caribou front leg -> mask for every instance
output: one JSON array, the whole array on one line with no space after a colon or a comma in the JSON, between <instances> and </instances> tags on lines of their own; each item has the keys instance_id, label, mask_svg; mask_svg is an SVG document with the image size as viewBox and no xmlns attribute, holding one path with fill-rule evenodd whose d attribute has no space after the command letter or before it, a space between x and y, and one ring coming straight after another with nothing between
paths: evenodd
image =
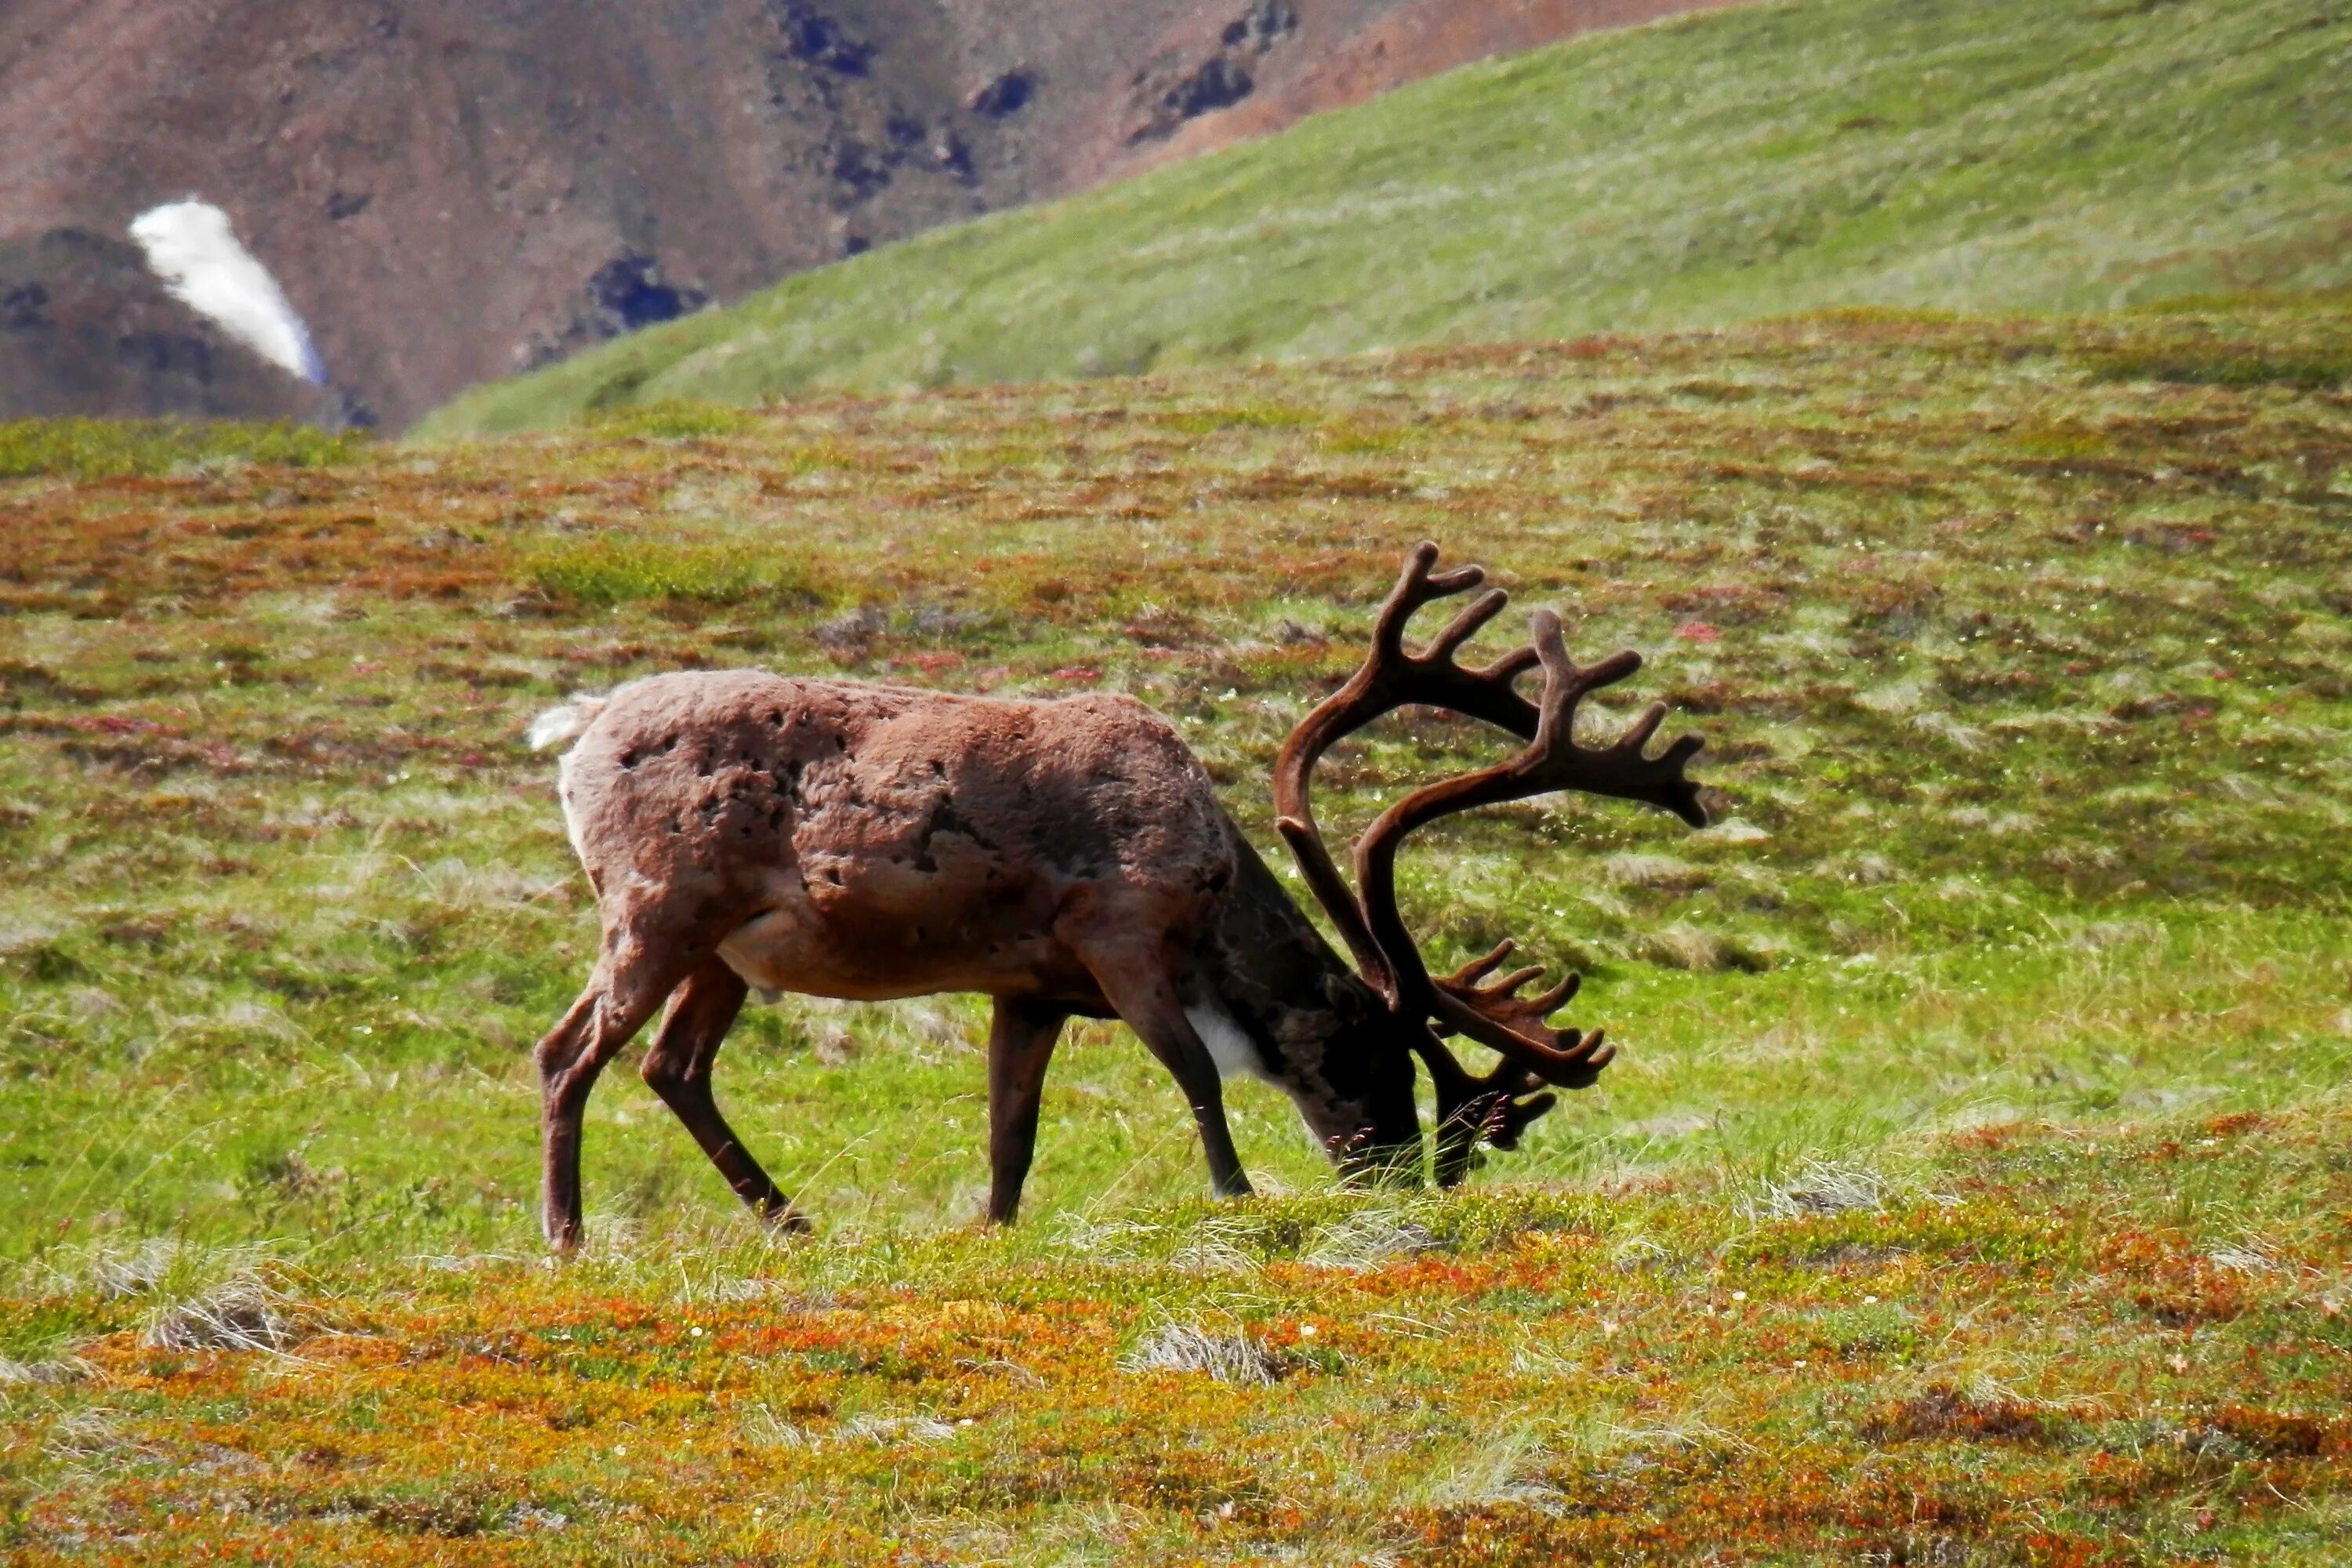
<instances>
[{"instance_id":1,"label":"caribou front leg","mask_svg":"<svg viewBox=\"0 0 2352 1568\"><path fill-rule=\"evenodd\" d=\"M992 1225L1009 1225L1015 1218L1023 1187L1032 1163L1045 1077L1068 1012L1034 1000L999 997L995 1001L988 1056L992 1189L987 1217Z\"/></svg>"},{"instance_id":2,"label":"caribou front leg","mask_svg":"<svg viewBox=\"0 0 2352 1568\"><path fill-rule=\"evenodd\" d=\"M1192 1111L1202 1140L1215 1194L1221 1197L1248 1195L1253 1190L1234 1147L1222 1102L1222 1079L1213 1056L1187 1017L1171 980L1161 968L1143 963L1092 965L1088 965L1109 1004L1175 1079Z\"/></svg>"}]
</instances>

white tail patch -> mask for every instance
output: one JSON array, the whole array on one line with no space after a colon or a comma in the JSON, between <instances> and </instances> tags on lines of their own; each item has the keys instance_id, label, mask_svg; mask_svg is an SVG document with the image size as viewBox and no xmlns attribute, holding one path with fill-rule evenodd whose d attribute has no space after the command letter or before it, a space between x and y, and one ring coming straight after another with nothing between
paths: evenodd
<instances>
[{"instance_id":1,"label":"white tail patch","mask_svg":"<svg viewBox=\"0 0 2352 1568\"><path fill-rule=\"evenodd\" d=\"M325 384L325 370L308 329L270 273L237 239L228 216L216 205L193 198L152 208L131 223L129 233L144 251L148 264L171 294L264 358L311 384Z\"/></svg>"},{"instance_id":2,"label":"white tail patch","mask_svg":"<svg viewBox=\"0 0 2352 1568\"><path fill-rule=\"evenodd\" d=\"M1211 1055L1222 1080L1230 1081L1244 1074L1271 1082L1263 1058L1245 1032L1223 1008L1213 1003L1186 1008L1186 1016Z\"/></svg>"},{"instance_id":3,"label":"white tail patch","mask_svg":"<svg viewBox=\"0 0 2352 1568\"><path fill-rule=\"evenodd\" d=\"M536 752L561 746L567 747L585 732L606 705L608 699L576 694L567 704L543 712L532 721L527 735L529 746Z\"/></svg>"}]
</instances>

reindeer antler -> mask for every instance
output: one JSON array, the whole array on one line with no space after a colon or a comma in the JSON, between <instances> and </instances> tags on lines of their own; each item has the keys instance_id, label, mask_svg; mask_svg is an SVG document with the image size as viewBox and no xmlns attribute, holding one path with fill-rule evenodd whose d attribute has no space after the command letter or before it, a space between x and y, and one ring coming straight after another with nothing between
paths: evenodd
<instances>
[{"instance_id":1,"label":"reindeer antler","mask_svg":"<svg viewBox=\"0 0 2352 1568\"><path fill-rule=\"evenodd\" d=\"M1274 793L1277 828L1290 847L1312 892L1339 930L1363 976L1394 1005L1400 1000L1391 961L1370 931L1362 908L1324 845L1312 811L1308 784L1315 764L1332 743L1391 710L1416 703L1447 709L1492 722L1525 740L1537 734L1540 714L1513 687L1517 677L1538 662L1536 648L1522 648L1481 669L1465 670L1454 659L1457 649L1505 607L1508 595L1492 589L1463 607L1421 655L1407 654L1402 641L1408 621L1426 604L1480 586L1486 570L1474 564L1433 574L1438 547L1425 541L1414 548L1376 619L1371 650L1353 677L1306 717L1286 740L1275 763Z\"/></svg>"},{"instance_id":2,"label":"reindeer antler","mask_svg":"<svg viewBox=\"0 0 2352 1568\"><path fill-rule=\"evenodd\" d=\"M1397 909L1393 877L1396 850L1406 837L1431 820L1474 808L1570 789L1658 805L1698 826L1707 819L1684 768L1704 742L1686 735L1654 759L1643 754L1666 712L1654 703L1611 746L1581 748L1572 739L1577 705L1586 694L1632 675L1642 660L1630 649L1582 668L1567 656L1558 616L1547 609L1531 617L1532 643L1480 669L1463 669L1453 656L1506 605L1507 595L1492 590L1463 607L1421 655L1403 650L1405 624L1423 605L1480 585L1486 574L1475 565L1433 574L1437 547L1425 542L1414 550L1376 621L1372 650L1356 674L1297 727L1277 758L1275 785L1277 823L1314 893L1339 927L1366 978L1399 1014L1419 1013L1443 1034L1463 1033L1503 1055L1503 1063L1484 1078L1469 1074L1434 1036L1420 1049L1438 1089L1442 1123L1476 1120L1454 1150L1457 1169L1480 1134L1505 1147L1553 1100L1539 1089L1588 1087L1615 1054L1601 1033L1553 1028L1548 1020L1577 992L1573 975L1536 994L1519 994L1541 971L1531 968L1494 975L1515 947L1509 941L1449 976L1432 977ZM1314 763L1332 742L1387 712L1410 703L1439 707L1489 721L1529 742L1510 761L1422 787L1382 814L1357 842L1353 857L1360 896L1339 873L1315 824L1307 789ZM1514 689L1517 678L1539 664L1546 678L1541 699L1531 705ZM1441 1181L1448 1155L1441 1137Z\"/></svg>"},{"instance_id":3,"label":"reindeer antler","mask_svg":"<svg viewBox=\"0 0 2352 1568\"><path fill-rule=\"evenodd\" d=\"M1590 691L1622 679L1641 665L1639 654L1623 650L1589 668L1578 668L1565 652L1558 616L1546 609L1531 616L1535 653L1547 676L1536 732L1528 747L1510 761L1416 789L1377 819L1357 843L1354 858L1368 929L1391 963L1400 1003L1418 995L1439 1023L1491 1047L1549 1083L1570 1088L1587 1086L1613 1053L1600 1035L1552 1029L1546 1021L1576 990L1573 977L1532 998L1517 994L1538 972L1526 970L1481 984L1509 953L1509 944L1443 981L1430 978L1397 908L1393 879L1395 854L1404 838L1429 821L1470 809L1569 789L1660 805L1698 826L1707 819L1683 769L1704 744L1696 736L1683 736L1653 760L1643 753L1667 712L1663 703L1653 703L1612 746L1582 748L1572 740L1576 705Z\"/></svg>"},{"instance_id":4,"label":"reindeer antler","mask_svg":"<svg viewBox=\"0 0 2352 1568\"><path fill-rule=\"evenodd\" d=\"M1539 966L1528 966L1489 982L1486 978L1516 948L1516 942L1507 939L1486 956L1465 965L1448 977L1429 977L1432 1007L1441 1034L1466 1033L1486 1044L1492 1029L1500 1029L1515 1042L1538 1043L1553 1054L1543 1058L1550 1067L1575 1077L1572 1082L1547 1072L1543 1080L1571 1088L1586 1087L1614 1055L1614 1047L1605 1047L1601 1030L1581 1037L1573 1031L1552 1031L1548 1022L1580 988L1581 976L1571 973L1541 993L1528 997L1517 994L1521 987L1543 975ZM1508 1053L1509 1047L1497 1044L1494 1048Z\"/></svg>"}]
</instances>

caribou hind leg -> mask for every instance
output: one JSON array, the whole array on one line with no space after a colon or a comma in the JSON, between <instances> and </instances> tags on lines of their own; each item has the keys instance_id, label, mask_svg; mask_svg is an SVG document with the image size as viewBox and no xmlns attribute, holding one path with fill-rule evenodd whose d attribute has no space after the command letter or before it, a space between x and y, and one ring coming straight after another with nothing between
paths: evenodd
<instances>
[{"instance_id":1,"label":"caribou hind leg","mask_svg":"<svg viewBox=\"0 0 2352 1568\"><path fill-rule=\"evenodd\" d=\"M711 1066L721 1042L739 1014L747 994L747 984L724 963L714 956L697 968L672 996L668 1013L640 1068L642 1078L671 1109L739 1197L764 1221L786 1231L805 1233L811 1226L741 1143L715 1104L710 1081Z\"/></svg>"},{"instance_id":2,"label":"caribou hind leg","mask_svg":"<svg viewBox=\"0 0 2352 1568\"><path fill-rule=\"evenodd\" d=\"M541 1080L543 1158L542 1225L547 1242L562 1252L575 1250L582 1237L581 1160L582 1121L587 1099L604 1066L646 1025L676 984L677 973L639 963L613 963L608 959L599 963L585 990L535 1049Z\"/></svg>"}]
</instances>

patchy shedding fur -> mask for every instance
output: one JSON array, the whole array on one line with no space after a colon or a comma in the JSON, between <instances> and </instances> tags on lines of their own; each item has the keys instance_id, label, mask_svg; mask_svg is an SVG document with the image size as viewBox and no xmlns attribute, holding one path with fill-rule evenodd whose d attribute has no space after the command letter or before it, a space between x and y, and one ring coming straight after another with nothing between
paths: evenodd
<instances>
[{"instance_id":1,"label":"patchy shedding fur","mask_svg":"<svg viewBox=\"0 0 2352 1568\"><path fill-rule=\"evenodd\" d=\"M1223 1119L1220 1080L1243 1072L1275 1081L1296 1100L1316 1136L1336 1149L1411 1136L1411 1060L1360 1037L1378 1003L1328 948L1232 825L1200 764L1162 717L1124 695L1023 701L734 670L657 676L543 713L530 730L534 746L562 746L561 795L568 833L599 897L604 942L586 992L539 1051L549 1096L548 1234L561 1246L577 1236L576 1133L569 1106L620 1043L670 1005L645 1068L746 1200L791 1224L791 1211L708 1101L708 1060L746 996L789 991L862 1001L972 991L998 1000L991 1096L1015 1108L992 1119L993 1215L1012 1217L1034 1132L1034 1090L1062 1021L1071 1015L1124 1017L1176 1076L1199 1120L1219 1191L1248 1190Z\"/></svg>"}]
</instances>

